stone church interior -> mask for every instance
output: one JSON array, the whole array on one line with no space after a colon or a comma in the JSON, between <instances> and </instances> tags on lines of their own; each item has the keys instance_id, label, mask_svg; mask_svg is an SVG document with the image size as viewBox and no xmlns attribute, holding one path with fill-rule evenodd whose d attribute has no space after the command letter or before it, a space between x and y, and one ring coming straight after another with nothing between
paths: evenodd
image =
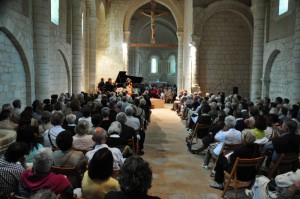
<instances>
[{"instance_id":1,"label":"stone church interior","mask_svg":"<svg viewBox=\"0 0 300 199\"><path fill-rule=\"evenodd\" d=\"M294 152L299 156L300 80L300 0L0 0L0 154L4 154L0 160L0 198L20 197L29 198L33 192L41 196L61 193L70 199L74 188L80 188L76 198L88 199L97 194L97 198L129 198L122 188L131 180L119 181L117 176L130 175L122 172L123 165L134 175L140 171L130 171L132 164L141 164L144 170L143 176L151 175L148 181L150 187L139 187L147 191L137 193L146 198L218 198L227 192L227 186L219 173L222 165L230 164L230 158L224 162L220 152L216 155L213 146L202 143L201 148L193 149L193 139L201 140L208 135L212 144L216 141L226 146L226 141L213 136L234 128L241 137L238 142L242 142L255 135L256 142L272 149L277 155ZM78 187L71 181L63 179L51 165L46 170L55 176L46 182L61 181L59 192L49 185L50 191L31 189L28 175L38 175L35 171L48 159L54 158L54 166L59 156L66 161L67 153L58 146L60 140L71 140L68 150L75 151L85 168ZM104 178L111 186L114 193L104 196L107 192L100 184L92 191L93 179L101 179L102 174L93 173L93 168L86 165L95 164L95 169L104 156L107 141L113 128L118 129L120 135L125 131L132 134L125 143L132 156L125 160L124 150L108 150L113 162L113 170L107 168L111 174ZM294 150L277 150L277 141L272 142L274 132L287 143L295 144ZM192 192L187 178L188 172L201 177L199 190ZM239 192L251 198L263 198L258 187ZM178 179L168 178L174 184L162 183L168 174L161 166L171 166ZM256 179L255 186L265 188L267 179ZM299 190L300 176L296 175L299 179L287 186ZM12 179L17 183L21 183L21 190L12 184L3 183ZM205 135L199 137L200 125L207 127ZM210 157L218 156L213 167L208 166ZM202 114L211 116L208 123L202 123ZM26 156L26 166L15 164ZM219 125L224 125L214 133L210 126ZM13 154L18 154L18 158L12 161L8 157ZM14 177L7 175L7 167L13 171ZM238 120L243 120L243 128L238 129ZM157 154L166 157L156 162ZM266 175L268 181L276 176ZM100 161L93 161L99 153ZM166 164L165 158L175 162ZM285 190L282 194L296 194ZM267 162L275 161L271 155ZM169 143L170 139L181 146ZM208 168L212 169L213 176L208 172ZM273 129L276 122L280 127ZM178 158L186 161L185 166ZM266 124L257 124L262 120ZM292 136L285 139L287 133ZM51 128L54 134L50 137Z\"/></svg>"}]
</instances>

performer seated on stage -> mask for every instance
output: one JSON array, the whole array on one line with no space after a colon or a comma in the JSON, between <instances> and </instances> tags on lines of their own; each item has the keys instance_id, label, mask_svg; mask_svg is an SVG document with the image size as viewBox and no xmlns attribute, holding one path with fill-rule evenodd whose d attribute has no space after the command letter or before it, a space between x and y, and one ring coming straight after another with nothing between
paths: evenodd
<instances>
[{"instance_id":1,"label":"performer seated on stage","mask_svg":"<svg viewBox=\"0 0 300 199\"><path fill-rule=\"evenodd\" d=\"M127 94L130 95L132 95L133 91L133 89L132 80L129 78L127 78L126 81L125 86L126 84L126 88L128 92Z\"/></svg>"},{"instance_id":2,"label":"performer seated on stage","mask_svg":"<svg viewBox=\"0 0 300 199\"><path fill-rule=\"evenodd\" d=\"M98 84L98 91L104 92L103 91L105 85L104 78L101 78L100 82Z\"/></svg>"},{"instance_id":3,"label":"performer seated on stage","mask_svg":"<svg viewBox=\"0 0 300 199\"><path fill-rule=\"evenodd\" d=\"M115 85L113 83L111 78L108 78L108 80L105 84L105 91L113 92L115 87Z\"/></svg>"}]
</instances>

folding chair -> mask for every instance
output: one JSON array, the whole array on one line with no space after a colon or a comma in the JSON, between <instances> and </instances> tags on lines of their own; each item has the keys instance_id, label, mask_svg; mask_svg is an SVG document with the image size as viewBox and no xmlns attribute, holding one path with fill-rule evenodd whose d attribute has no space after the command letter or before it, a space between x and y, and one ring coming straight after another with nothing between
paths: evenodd
<instances>
[{"instance_id":1,"label":"folding chair","mask_svg":"<svg viewBox=\"0 0 300 199\"><path fill-rule=\"evenodd\" d=\"M225 185L224 189L222 193L221 198L225 198L224 197L228 189L230 184L232 181L233 179L235 194L235 199L237 199L237 189L239 188L243 188L250 187L253 183L255 180L255 176L254 174L253 179L249 180L249 184L246 186L240 186L238 187L237 185L239 181L237 178L237 168L240 167L255 167L257 172L259 171L260 167L264 160L264 157L262 156L257 158L243 159L238 157L236 160L234 165L230 173L229 173L226 171L224 171L225 175L229 177Z\"/></svg>"},{"instance_id":2,"label":"folding chair","mask_svg":"<svg viewBox=\"0 0 300 199\"><path fill-rule=\"evenodd\" d=\"M295 171L298 169L299 165L299 154L297 153L286 153L288 154L281 153L272 168L268 175L268 178L271 179L277 175L291 171Z\"/></svg>"},{"instance_id":3,"label":"folding chair","mask_svg":"<svg viewBox=\"0 0 300 199\"><path fill-rule=\"evenodd\" d=\"M220 154L224 154L224 155L229 152L231 152L235 149L242 147L245 144L241 142L242 143L230 144L225 144L227 143L223 144L223 145L221 149ZM216 164L216 163L218 160L219 156L216 157L214 156L211 157L213 158L215 162L214 162L215 164L212 170L212 171L214 171ZM213 172L211 174L211 177L213 177Z\"/></svg>"},{"instance_id":4,"label":"folding chair","mask_svg":"<svg viewBox=\"0 0 300 199\"><path fill-rule=\"evenodd\" d=\"M82 179L81 175L79 171L76 167L72 166L62 167L52 166L51 168L52 172L57 173L55 174L60 174L64 175L68 178L72 185L74 189L77 188L81 188L81 183Z\"/></svg>"},{"instance_id":5,"label":"folding chair","mask_svg":"<svg viewBox=\"0 0 300 199\"><path fill-rule=\"evenodd\" d=\"M208 130L210 126L197 123L196 124L196 125L194 129L194 130L191 135L188 139L187 142L191 145L193 144L193 140L196 139L201 139L207 135L208 135Z\"/></svg>"}]
</instances>

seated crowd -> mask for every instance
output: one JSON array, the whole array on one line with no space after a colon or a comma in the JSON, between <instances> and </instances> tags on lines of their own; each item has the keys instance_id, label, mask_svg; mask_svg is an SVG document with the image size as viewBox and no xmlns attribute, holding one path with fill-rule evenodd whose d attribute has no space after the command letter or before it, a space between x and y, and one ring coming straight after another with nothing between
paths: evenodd
<instances>
[{"instance_id":1,"label":"seated crowd","mask_svg":"<svg viewBox=\"0 0 300 199\"><path fill-rule=\"evenodd\" d=\"M0 198L7 199L14 193L25 198L42 198L43 193L51 198L51 191L60 198L76 198L75 193L86 199L93 198L158 198L146 195L150 188L152 180L152 173L147 162L137 155L144 155L143 146L147 125L150 121L150 112L151 103L147 92L140 96L136 94L130 96L125 93L117 94L111 91L104 94L96 94L81 93L70 97L68 94L52 95L51 99L46 99L41 102L37 100L23 109L20 100L15 100L10 104L3 104L0 116L0 130L9 130L16 135L16 141L11 144L0 158ZM54 167L75 167L81 177L81 189L72 191L75 187L73 181L63 175L54 172ZM112 175L115 171L119 175Z\"/></svg>"},{"instance_id":2,"label":"seated crowd","mask_svg":"<svg viewBox=\"0 0 300 199\"><path fill-rule=\"evenodd\" d=\"M295 154L299 156L300 138L299 124L300 118L299 104L290 104L289 99L285 98L277 97L273 103L270 98L258 99L254 102L244 99L238 94L227 96L221 92L216 95L210 94L202 98L199 93L188 94L187 90L182 90L174 102L171 110L177 111L177 113L186 124L187 130L187 136L186 140L188 149L194 154L204 155L203 168L207 169L211 168L211 175L214 179L210 187L223 190L225 186L224 171L231 171L237 158L244 158L249 159L264 156L264 162L259 170L254 170L250 167L245 169L241 168L238 169L238 179L244 180L254 178L259 173L267 176L272 169L281 154ZM296 176L292 179L297 179L285 185L285 190L278 191L273 198L286 198L282 195L288 194L293 195L300 193L300 172L295 172L297 168L287 167L275 174L291 172ZM260 193L265 191L267 186L260 186L263 180L258 180L252 190L246 190L246 194L252 198L271 198ZM214 166L209 166L211 159L214 159ZM237 148L228 149L229 146ZM275 179L283 177L280 175Z\"/></svg>"}]
</instances>

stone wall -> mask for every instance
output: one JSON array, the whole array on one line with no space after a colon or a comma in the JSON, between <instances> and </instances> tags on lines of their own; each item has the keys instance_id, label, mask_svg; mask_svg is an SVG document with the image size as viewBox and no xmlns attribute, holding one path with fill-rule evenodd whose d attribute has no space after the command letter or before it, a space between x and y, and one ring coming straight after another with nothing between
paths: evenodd
<instances>
[{"instance_id":1,"label":"stone wall","mask_svg":"<svg viewBox=\"0 0 300 199\"><path fill-rule=\"evenodd\" d=\"M31 15L24 15L23 9L26 8L26 13L30 11L29 7L23 6L23 3L28 3L28 1L14 0L4 0L0 2L0 71L1 80L0 93L0 104L11 102L14 99L18 98L22 100L23 106L30 104L35 97L34 88L34 69L32 45L33 40L32 35L32 26Z\"/></svg>"},{"instance_id":2,"label":"stone wall","mask_svg":"<svg viewBox=\"0 0 300 199\"><path fill-rule=\"evenodd\" d=\"M197 71L198 83L201 87L202 94L208 92L216 93L220 91L224 91L226 95L233 93L233 87L239 87L239 94L247 98L249 97L250 60L251 44L251 33L244 20L238 15L232 12L224 11L215 14L208 20L204 28L199 49L198 50L198 60Z\"/></svg>"},{"instance_id":3,"label":"stone wall","mask_svg":"<svg viewBox=\"0 0 300 199\"><path fill-rule=\"evenodd\" d=\"M293 82L298 80L294 79L295 68L294 67L294 55L295 42L294 44L296 10L295 1L291 0L289 3L289 11L279 16L278 13L278 1L271 1L268 7L270 19L267 23L266 36L267 39L264 48L264 56L263 79L262 77L263 85L263 96L268 96L274 101L276 97L280 96L282 97L286 97L292 100L295 92L293 86Z\"/></svg>"},{"instance_id":4,"label":"stone wall","mask_svg":"<svg viewBox=\"0 0 300 199\"><path fill-rule=\"evenodd\" d=\"M20 99L26 105L26 87L23 85L26 85L25 81L25 73L23 65L19 54L12 42L4 33L5 32L0 31L0 82L1 80L0 89L0 104L9 103L15 99Z\"/></svg>"}]
</instances>

